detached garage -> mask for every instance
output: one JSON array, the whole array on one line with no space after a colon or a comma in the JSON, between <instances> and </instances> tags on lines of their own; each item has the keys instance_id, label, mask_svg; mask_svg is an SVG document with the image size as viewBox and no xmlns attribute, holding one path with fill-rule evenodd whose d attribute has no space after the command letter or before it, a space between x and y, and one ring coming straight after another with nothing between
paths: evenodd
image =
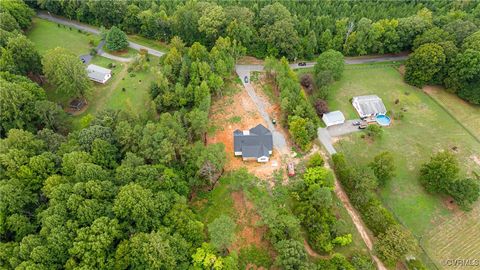
<instances>
[{"instance_id":1,"label":"detached garage","mask_svg":"<svg viewBox=\"0 0 480 270\"><path fill-rule=\"evenodd\" d=\"M334 111L327 113L323 114L322 119L326 125L327 127L335 125L342 124L345 122L345 118L342 112L340 111Z\"/></svg>"}]
</instances>

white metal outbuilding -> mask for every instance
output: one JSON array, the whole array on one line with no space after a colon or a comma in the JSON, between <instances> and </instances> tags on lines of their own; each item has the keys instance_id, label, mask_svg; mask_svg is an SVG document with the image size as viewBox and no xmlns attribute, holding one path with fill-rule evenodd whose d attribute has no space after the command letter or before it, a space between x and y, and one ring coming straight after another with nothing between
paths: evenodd
<instances>
[{"instance_id":1,"label":"white metal outbuilding","mask_svg":"<svg viewBox=\"0 0 480 270\"><path fill-rule=\"evenodd\" d=\"M342 112L340 111L334 111L327 113L323 114L322 119L326 125L327 127L335 125L342 124L345 122L345 118Z\"/></svg>"}]
</instances>

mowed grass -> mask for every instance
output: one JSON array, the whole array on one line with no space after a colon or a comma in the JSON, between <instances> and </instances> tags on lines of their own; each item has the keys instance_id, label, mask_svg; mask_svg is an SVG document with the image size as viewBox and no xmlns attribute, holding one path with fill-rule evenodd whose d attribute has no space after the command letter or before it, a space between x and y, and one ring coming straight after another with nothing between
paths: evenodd
<instances>
[{"instance_id":1,"label":"mowed grass","mask_svg":"<svg viewBox=\"0 0 480 270\"><path fill-rule=\"evenodd\" d=\"M89 53L91 46L89 43L90 39L94 40L96 44L99 41L100 37L91 34L81 33L76 29L72 28L71 31L68 27L61 25L59 26L55 23L35 17L34 16L31 29L27 33L27 37L34 42L36 47L41 55L45 54L46 51L58 47L62 47L67 49L78 56Z\"/></svg>"},{"instance_id":2,"label":"mowed grass","mask_svg":"<svg viewBox=\"0 0 480 270\"><path fill-rule=\"evenodd\" d=\"M169 49L168 45L163 42L154 40L148 39L144 37L136 35L129 35L128 37L129 41L131 41L150 48L163 52L167 52Z\"/></svg>"},{"instance_id":3,"label":"mowed grass","mask_svg":"<svg viewBox=\"0 0 480 270\"><path fill-rule=\"evenodd\" d=\"M426 87L425 89L427 94L429 95L447 110L471 132L480 140L480 106L469 103L460 98L456 95L448 92L444 89L440 87Z\"/></svg>"},{"instance_id":4,"label":"mowed grass","mask_svg":"<svg viewBox=\"0 0 480 270\"><path fill-rule=\"evenodd\" d=\"M381 196L386 206L391 209L399 221L406 226L419 238L425 237L430 233L436 231L438 226L453 218L452 213L443 205L443 198L426 193L418 181L418 175L421 164L429 160L430 156L438 151L458 147L455 154L458 158L461 165L461 175L468 175L472 169L479 169L478 165L474 163L471 157L480 153L480 144L454 119L440 106L422 91L404 83L398 71L393 67L349 69L345 71L343 79L333 85L329 103L330 110L341 110L349 118L358 117L349 101L353 96L375 94L382 98L388 110L400 111L402 107L407 110L403 120L394 120L392 126L384 129L383 138L374 142L368 142L361 138L361 134L357 133L346 137L335 145L338 151L342 152L353 164L365 166L377 154L383 151L390 151L394 156L397 169L396 176L381 192ZM439 247L429 246L428 254L436 251ZM452 249L458 257L464 255ZM458 227L459 232L468 228ZM466 240L478 242L479 238L475 239ZM400 100L398 104L394 104L396 99ZM436 235L437 239L443 235Z\"/></svg>"},{"instance_id":5,"label":"mowed grass","mask_svg":"<svg viewBox=\"0 0 480 270\"><path fill-rule=\"evenodd\" d=\"M137 115L144 114L150 105L149 88L154 77L151 67L144 71L133 72L127 73L127 64L118 62L102 57L96 56L91 63L107 68L109 63L115 64L116 68L111 68L113 74L111 79L104 85L95 83L93 96L89 109L85 112L94 114L104 109L114 109L127 111Z\"/></svg>"}]
</instances>

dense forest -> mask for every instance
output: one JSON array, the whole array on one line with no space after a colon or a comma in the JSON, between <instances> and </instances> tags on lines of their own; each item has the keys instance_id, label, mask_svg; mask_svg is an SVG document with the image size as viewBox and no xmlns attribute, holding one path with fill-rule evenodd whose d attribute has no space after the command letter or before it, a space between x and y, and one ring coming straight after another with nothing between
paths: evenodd
<instances>
[{"instance_id":1,"label":"dense forest","mask_svg":"<svg viewBox=\"0 0 480 270\"><path fill-rule=\"evenodd\" d=\"M247 48L247 54L262 58L269 56L285 56L289 59L310 58L329 49L340 51L345 55L362 55L376 53L394 53L411 49L417 35L433 27L438 27L453 35L463 35L476 29L480 19L480 4L476 1L335 1L157 1L114 1L68 1L40 0L29 2L32 6L47 10L52 13L91 24L108 27L115 25L119 26L128 33L138 33L146 37L168 42L173 36L180 36L189 46L196 41L211 47L217 38L222 36L237 40Z\"/></svg>"},{"instance_id":2,"label":"dense forest","mask_svg":"<svg viewBox=\"0 0 480 270\"><path fill-rule=\"evenodd\" d=\"M324 99L330 84L341 76L343 69L343 55L362 55L374 53L392 53L408 50L414 51L406 66L406 82L419 86L429 83L444 84L466 100L479 104L480 44L479 40L480 2L428 1L399 2L381 1L136 1L60 1L48 0L28 1L0 1L0 269L238 269L237 255L211 245L212 235L190 207L189 200L196 191L212 189L221 175L227 157L222 143L205 145L204 136L209 126L209 113L212 97L221 96L230 82L236 59L246 53L264 59L268 76L280 90L281 107L285 122L296 144L304 150L309 149L318 123L316 111L303 92L296 74L289 68L287 59L311 58L320 53L313 80ZM46 80L58 91L69 97L87 96L92 86L78 57L62 48L52 49L43 58L24 34L31 25L34 7L97 26L105 26L126 37L119 29L169 43L169 51L161 58L150 88L151 107L148 115L137 116L124 111L104 110L73 130L68 116L60 106L48 100L41 83ZM281 201L260 210L268 230L268 240L273 244L277 257L276 266L287 269L373 269L368 257L360 256L355 261L337 254L313 264L309 263L300 235L303 226L309 243L316 251L330 253L336 247L350 244L352 235L341 227L332 207L333 174L323 166L323 160L317 156L287 191L295 207L290 212ZM390 265L416 247L411 235L399 226L374 193L378 179L353 172L340 155L335 160L338 176L374 234L381 240L376 252ZM465 196L458 199L468 208L474 200ZM466 180L452 187L461 189L470 183ZM251 176L240 173L235 175L246 182ZM405 246L391 244L397 238L404 240ZM137 61L130 68L143 64Z\"/></svg>"}]
</instances>

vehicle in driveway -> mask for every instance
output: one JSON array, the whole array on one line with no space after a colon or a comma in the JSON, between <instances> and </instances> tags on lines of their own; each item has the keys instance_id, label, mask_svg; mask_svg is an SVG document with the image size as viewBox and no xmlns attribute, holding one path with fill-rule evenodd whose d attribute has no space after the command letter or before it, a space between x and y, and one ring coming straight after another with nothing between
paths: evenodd
<instances>
[{"instance_id":1,"label":"vehicle in driveway","mask_svg":"<svg viewBox=\"0 0 480 270\"><path fill-rule=\"evenodd\" d=\"M359 129L363 129L367 128L368 125L367 122L363 121L363 123L362 121L358 127Z\"/></svg>"},{"instance_id":2,"label":"vehicle in driveway","mask_svg":"<svg viewBox=\"0 0 480 270\"><path fill-rule=\"evenodd\" d=\"M351 124L354 126L358 126L362 123L359 121L355 121Z\"/></svg>"},{"instance_id":3,"label":"vehicle in driveway","mask_svg":"<svg viewBox=\"0 0 480 270\"><path fill-rule=\"evenodd\" d=\"M244 79L244 83L248 83L248 76L245 76Z\"/></svg>"},{"instance_id":4,"label":"vehicle in driveway","mask_svg":"<svg viewBox=\"0 0 480 270\"><path fill-rule=\"evenodd\" d=\"M298 66L306 66L306 62L300 62L299 61Z\"/></svg>"},{"instance_id":5,"label":"vehicle in driveway","mask_svg":"<svg viewBox=\"0 0 480 270\"><path fill-rule=\"evenodd\" d=\"M295 171L294 164L293 162L289 162L287 165L288 176L291 177L295 176Z\"/></svg>"}]
</instances>

